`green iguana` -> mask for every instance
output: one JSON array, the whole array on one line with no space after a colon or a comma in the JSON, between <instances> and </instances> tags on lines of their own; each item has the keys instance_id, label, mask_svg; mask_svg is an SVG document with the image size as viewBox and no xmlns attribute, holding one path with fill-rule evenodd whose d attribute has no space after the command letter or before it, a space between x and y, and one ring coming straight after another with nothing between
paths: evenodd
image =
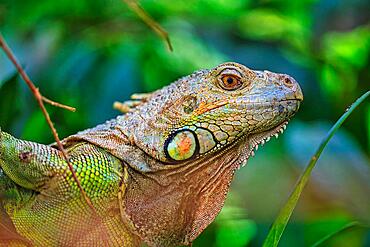
<instances>
[{"instance_id":1,"label":"green iguana","mask_svg":"<svg viewBox=\"0 0 370 247\"><path fill-rule=\"evenodd\" d=\"M297 82L288 75L250 69L240 64L228 62L209 70L200 70L152 93L134 97L138 101L126 103L130 108L127 113L94 128L83 131L68 137L62 141L82 187L92 202L99 217L98 221L84 199L61 153L54 144L44 145L17 139L0 130L0 192L3 196L2 205L11 219L17 232L37 246L140 246L143 242L150 246L170 246L189 245L215 218L222 207L235 171L246 162L258 147L284 130L290 118L296 113L303 98L302 92Z\"/></svg>"}]
</instances>

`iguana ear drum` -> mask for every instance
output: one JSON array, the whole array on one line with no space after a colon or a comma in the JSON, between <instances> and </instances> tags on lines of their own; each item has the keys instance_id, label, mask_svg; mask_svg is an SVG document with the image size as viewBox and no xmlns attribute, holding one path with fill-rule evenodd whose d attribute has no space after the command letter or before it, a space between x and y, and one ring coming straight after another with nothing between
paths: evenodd
<instances>
[{"instance_id":1,"label":"iguana ear drum","mask_svg":"<svg viewBox=\"0 0 370 247\"><path fill-rule=\"evenodd\" d=\"M199 143L197 138L194 132L190 130L180 130L170 135L170 136L166 141L164 147L165 152L168 158L175 161L181 161L186 160L191 158L199 152Z\"/></svg>"}]
</instances>

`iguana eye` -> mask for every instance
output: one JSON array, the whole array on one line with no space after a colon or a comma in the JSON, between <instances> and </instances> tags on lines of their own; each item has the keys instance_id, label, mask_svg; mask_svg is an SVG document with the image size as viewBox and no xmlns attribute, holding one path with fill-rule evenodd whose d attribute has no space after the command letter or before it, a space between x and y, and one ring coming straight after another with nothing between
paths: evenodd
<instances>
[{"instance_id":1,"label":"iguana eye","mask_svg":"<svg viewBox=\"0 0 370 247\"><path fill-rule=\"evenodd\" d=\"M231 74L226 74L221 76L220 85L223 89L228 90L235 90L241 87L242 85L242 83L241 78L235 75Z\"/></svg>"}]
</instances>

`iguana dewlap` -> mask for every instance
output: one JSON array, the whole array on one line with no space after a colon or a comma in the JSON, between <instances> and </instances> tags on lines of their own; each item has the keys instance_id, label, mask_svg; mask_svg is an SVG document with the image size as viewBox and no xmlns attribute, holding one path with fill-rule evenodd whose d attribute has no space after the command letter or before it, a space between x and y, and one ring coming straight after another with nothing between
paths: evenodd
<instances>
[{"instance_id":1,"label":"iguana dewlap","mask_svg":"<svg viewBox=\"0 0 370 247\"><path fill-rule=\"evenodd\" d=\"M297 82L291 76L264 71L256 71L236 63L225 63L209 70L201 70L180 79L170 85L145 96L130 104L129 112L94 128L79 133L62 140L81 185L96 209L99 219L95 217L82 196L65 161L56 146L39 144L17 139L4 132L0 132L0 192L3 206L11 219L18 233L28 239L36 246L138 246L143 242L151 246L168 246L189 245L214 219L222 207L234 173L253 154L253 150L272 136L282 132L290 118L296 113L303 98L302 92Z\"/></svg>"}]
</instances>

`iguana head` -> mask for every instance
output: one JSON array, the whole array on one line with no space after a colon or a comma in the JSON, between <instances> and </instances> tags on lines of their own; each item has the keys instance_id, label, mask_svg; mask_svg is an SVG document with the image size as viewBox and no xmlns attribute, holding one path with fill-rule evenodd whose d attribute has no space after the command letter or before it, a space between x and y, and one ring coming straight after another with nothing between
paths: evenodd
<instances>
[{"instance_id":1,"label":"iguana head","mask_svg":"<svg viewBox=\"0 0 370 247\"><path fill-rule=\"evenodd\" d=\"M254 146L265 139L283 129L286 124L298 109L303 97L302 92L297 82L290 76L283 74L278 74L267 71L258 71L252 70L240 64L228 62L220 65L210 70L201 70L181 79L166 87L153 93L144 103L126 116L133 127L129 132L135 144L152 157L163 162L163 169L169 169L173 166L181 165L185 162L215 155L220 151L231 145L238 145L249 139L249 146Z\"/></svg>"},{"instance_id":2,"label":"iguana head","mask_svg":"<svg viewBox=\"0 0 370 247\"><path fill-rule=\"evenodd\" d=\"M129 182L125 197L125 208L127 216L140 236L150 244L161 246L187 244L193 241L207 225L211 222L221 209L235 170L247 161L253 150L272 136L282 132L290 118L296 113L303 98L302 92L297 82L291 76L264 71L255 71L237 63L228 62L209 70L201 70L180 79L170 85L151 94L127 114L120 118L118 127L130 140L133 147L124 160L133 169L130 174L133 182Z\"/></svg>"}]
</instances>

